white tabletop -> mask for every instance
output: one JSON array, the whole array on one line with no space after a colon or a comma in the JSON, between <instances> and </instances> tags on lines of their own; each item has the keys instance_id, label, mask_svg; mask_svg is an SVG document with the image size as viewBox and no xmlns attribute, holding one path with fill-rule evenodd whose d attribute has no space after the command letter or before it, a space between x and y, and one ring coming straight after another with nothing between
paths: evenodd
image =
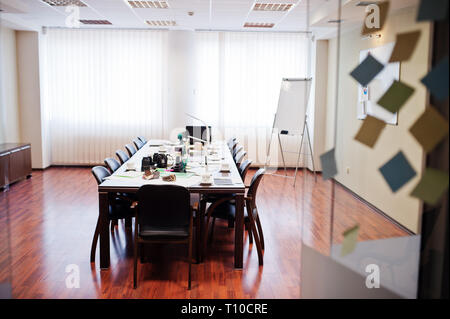
<instances>
[{"instance_id":1,"label":"white tabletop","mask_svg":"<svg viewBox=\"0 0 450 319\"><path fill-rule=\"evenodd\" d=\"M140 186L148 184L163 185L169 184L182 186L187 188L193 192L202 190L208 192L209 190L212 192L236 192L243 193L245 188L231 153L226 143L222 141L213 143L210 148L217 154L213 154L209 151L196 151L193 157L189 156L187 164L186 174L176 174L176 181L170 182L163 181L161 177L157 179L147 180L142 178L144 172L141 172L141 162L143 157L152 156L155 152L159 152L159 146L154 146L160 144L165 144L166 154L171 154L174 158L174 146L165 141L155 140L150 140L139 150L122 166L102 183L99 186L99 191L112 191L115 189L128 189L135 192ZM227 185L217 185L214 183L210 186L201 185L201 176L205 171L204 159L206 153L209 153L208 157L208 172L212 174L213 179L222 178L231 179L233 184ZM229 163L230 173L220 173L221 163ZM136 172L127 172L127 164L129 162L135 163ZM161 175L171 174L173 172L162 172Z\"/></svg>"}]
</instances>

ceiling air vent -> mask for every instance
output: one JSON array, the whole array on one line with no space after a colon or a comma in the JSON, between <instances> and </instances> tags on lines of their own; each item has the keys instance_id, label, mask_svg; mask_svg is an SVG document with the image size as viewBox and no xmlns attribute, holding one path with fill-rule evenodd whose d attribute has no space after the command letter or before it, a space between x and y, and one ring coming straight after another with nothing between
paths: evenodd
<instances>
[{"instance_id":1,"label":"ceiling air vent","mask_svg":"<svg viewBox=\"0 0 450 319\"><path fill-rule=\"evenodd\" d=\"M133 8L139 9L140 8L144 8L163 9L167 9L169 6L167 1L128 1L129 5Z\"/></svg>"},{"instance_id":2,"label":"ceiling air vent","mask_svg":"<svg viewBox=\"0 0 450 319\"><path fill-rule=\"evenodd\" d=\"M380 2L378 1L361 1L357 3L356 6L367 6L375 4L377 4Z\"/></svg>"},{"instance_id":3,"label":"ceiling air vent","mask_svg":"<svg viewBox=\"0 0 450 319\"><path fill-rule=\"evenodd\" d=\"M88 25L111 25L112 23L110 21L106 20L78 20L82 23Z\"/></svg>"},{"instance_id":4,"label":"ceiling air vent","mask_svg":"<svg viewBox=\"0 0 450 319\"><path fill-rule=\"evenodd\" d=\"M253 11L289 11L293 6L293 4L291 3L255 3L253 7Z\"/></svg>"},{"instance_id":5,"label":"ceiling air vent","mask_svg":"<svg viewBox=\"0 0 450 319\"><path fill-rule=\"evenodd\" d=\"M176 21L170 20L147 20L146 23L151 26L162 27L176 26Z\"/></svg>"},{"instance_id":6,"label":"ceiling air vent","mask_svg":"<svg viewBox=\"0 0 450 319\"><path fill-rule=\"evenodd\" d=\"M41 0L51 6L68 6L72 5L80 7L86 7L86 4L79 0Z\"/></svg>"},{"instance_id":7,"label":"ceiling air vent","mask_svg":"<svg viewBox=\"0 0 450 319\"><path fill-rule=\"evenodd\" d=\"M271 28L276 24L272 23L262 23L250 22L246 22L244 25L245 28Z\"/></svg>"}]
</instances>

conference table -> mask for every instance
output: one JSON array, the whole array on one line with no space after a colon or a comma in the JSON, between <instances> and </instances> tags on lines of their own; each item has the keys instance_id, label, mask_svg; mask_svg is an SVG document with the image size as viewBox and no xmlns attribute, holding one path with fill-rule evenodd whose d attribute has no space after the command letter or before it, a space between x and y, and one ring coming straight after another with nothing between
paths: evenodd
<instances>
[{"instance_id":1,"label":"conference table","mask_svg":"<svg viewBox=\"0 0 450 319\"><path fill-rule=\"evenodd\" d=\"M173 154L175 145L167 141L157 140L150 140L140 149L124 164L98 186L99 204L100 250L100 269L107 269L110 265L110 239L108 213L109 209L109 193L136 193L142 185L151 184L167 185L168 184L179 185L187 188L191 194L199 194L199 197L210 194L234 194L236 198L236 206L234 250L234 268L243 268L244 207L245 187L231 153L226 143L222 141L214 142L209 150L197 151L190 151L194 156L189 155L187 165L186 173L175 173L176 181L169 182L161 180L163 176L172 172L161 172L161 178L149 180L142 179L141 162L143 157L150 156L155 152L159 153L161 145L166 149L166 154ZM207 186L201 185L201 175L205 170L204 160L207 153L208 170L216 180L227 179L229 184L217 183ZM199 212L200 222L197 226L196 234L203 237L205 204L201 200ZM230 172L225 174L220 171L221 163L228 163ZM135 172L127 172L127 165L130 161L135 163ZM201 244L202 239L197 237L197 252L201 254L202 248Z\"/></svg>"}]
</instances>

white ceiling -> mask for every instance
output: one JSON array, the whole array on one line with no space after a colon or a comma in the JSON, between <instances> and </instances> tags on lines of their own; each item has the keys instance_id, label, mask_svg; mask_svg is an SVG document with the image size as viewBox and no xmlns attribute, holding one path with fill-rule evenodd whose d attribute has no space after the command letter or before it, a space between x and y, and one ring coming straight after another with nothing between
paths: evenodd
<instances>
[{"instance_id":1,"label":"white ceiling","mask_svg":"<svg viewBox=\"0 0 450 319\"><path fill-rule=\"evenodd\" d=\"M308 11L308 0L166 0L169 5L169 9L134 9L129 6L126 0L81 0L88 6L80 8L80 19L97 20L109 20L113 25L85 25L81 24L81 28L140 28L147 29L158 28L146 25L145 20L176 20L176 26L168 28L175 29L254 31L307 31ZM0 0L0 16L2 24L15 29L38 30L43 26L52 27L66 27L65 21L68 15L65 7L50 6L41 0ZM309 13L310 28L319 38L328 35L332 36L336 29L336 24L329 24L328 20L335 19L337 14L337 4L341 1L343 7L344 27L348 29L359 27L365 15L364 8L354 6L360 1L354 0L309 0ZM284 12L272 12L252 11L254 2L262 3L290 3L294 4L291 10ZM265 29L243 28L244 22L258 22L275 23L275 27ZM396 0L391 2L394 9L416 4L418 0ZM193 16L188 15L189 11L195 12Z\"/></svg>"}]
</instances>

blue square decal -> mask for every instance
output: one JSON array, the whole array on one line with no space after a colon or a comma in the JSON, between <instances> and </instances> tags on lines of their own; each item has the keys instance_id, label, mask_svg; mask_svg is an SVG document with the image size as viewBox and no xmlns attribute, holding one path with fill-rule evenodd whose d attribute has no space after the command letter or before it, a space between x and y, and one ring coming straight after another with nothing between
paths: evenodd
<instances>
[{"instance_id":1,"label":"blue square decal","mask_svg":"<svg viewBox=\"0 0 450 319\"><path fill-rule=\"evenodd\" d=\"M390 160L379 169L384 178L393 192L396 192L415 176L416 176L416 173L402 152L400 151Z\"/></svg>"}]
</instances>

